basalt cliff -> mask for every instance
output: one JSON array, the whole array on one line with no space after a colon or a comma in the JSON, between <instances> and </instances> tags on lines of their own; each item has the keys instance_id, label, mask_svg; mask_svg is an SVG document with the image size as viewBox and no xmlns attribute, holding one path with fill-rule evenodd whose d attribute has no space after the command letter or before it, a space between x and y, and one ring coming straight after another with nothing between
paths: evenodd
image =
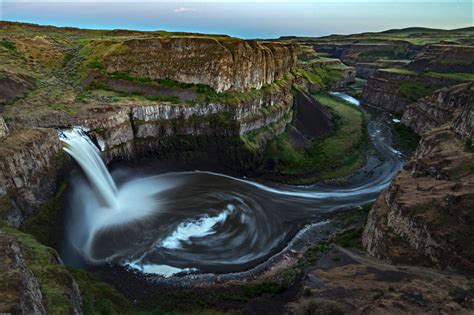
<instances>
[{"instance_id":1,"label":"basalt cliff","mask_svg":"<svg viewBox=\"0 0 474 315\"><path fill-rule=\"evenodd\" d=\"M169 79L185 83L208 85L218 92L230 90L243 92L253 88L258 89L275 81L282 78L284 74L296 67L296 47L291 44L286 44L269 42L245 41L239 39L223 38L203 38L169 37L167 38L150 38L125 40L118 43L111 41L94 41L91 45L92 55L100 57L107 72L125 72L137 77L142 77L152 79Z\"/></svg>"},{"instance_id":2,"label":"basalt cliff","mask_svg":"<svg viewBox=\"0 0 474 315\"><path fill-rule=\"evenodd\" d=\"M472 147L473 133L473 113L474 89L471 83L443 89L409 106L403 115L402 123L411 127L420 134L422 138L414 154L386 191L381 194L370 213L363 237L364 246L370 254L396 263L434 265L440 268L472 274L474 270L472 244L474 237L472 230L474 197L474 155Z\"/></svg>"}]
</instances>

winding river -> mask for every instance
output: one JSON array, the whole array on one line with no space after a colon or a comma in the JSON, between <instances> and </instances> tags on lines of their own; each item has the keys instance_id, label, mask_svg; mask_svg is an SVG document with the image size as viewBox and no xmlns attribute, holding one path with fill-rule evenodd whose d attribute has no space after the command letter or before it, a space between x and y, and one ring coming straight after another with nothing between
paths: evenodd
<instances>
[{"instance_id":1,"label":"winding river","mask_svg":"<svg viewBox=\"0 0 474 315\"><path fill-rule=\"evenodd\" d=\"M110 175L100 159L96 148L84 134L77 130L65 132L62 137L67 146L67 151L78 161L88 179L74 179L66 228L69 248L63 251L63 258L67 261L73 259L73 252L88 263L95 264L111 262L142 273L169 276L181 272L212 273L225 273L245 270L253 267L280 251L303 225L327 221L328 214L336 210L354 207L374 201L380 192L387 187L404 162L404 156L392 146L390 119L386 113L370 113L368 132L376 153L370 156L364 168L349 178L344 186L333 184L319 184L307 186L295 186L235 177L206 171L178 172L140 176L132 171L120 170ZM349 101L355 106L359 105L349 95L338 93L333 95Z\"/></svg>"}]
</instances>

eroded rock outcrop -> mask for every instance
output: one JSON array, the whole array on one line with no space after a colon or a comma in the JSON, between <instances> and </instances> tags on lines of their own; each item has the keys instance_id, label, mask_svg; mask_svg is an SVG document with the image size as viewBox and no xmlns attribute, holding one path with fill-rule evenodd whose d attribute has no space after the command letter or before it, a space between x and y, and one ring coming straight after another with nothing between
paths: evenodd
<instances>
[{"instance_id":1,"label":"eroded rock outcrop","mask_svg":"<svg viewBox=\"0 0 474 315\"><path fill-rule=\"evenodd\" d=\"M461 83L461 81L443 77L437 77L419 74L415 72L405 71L402 69L382 69L375 72L368 80L363 90L361 98L361 102L365 105L383 109L398 114L402 114L408 105L416 101L420 98L429 95L434 91L443 87L455 85Z\"/></svg>"},{"instance_id":2,"label":"eroded rock outcrop","mask_svg":"<svg viewBox=\"0 0 474 315\"><path fill-rule=\"evenodd\" d=\"M47 314L42 301L43 297L37 280L32 272L27 266L20 249L20 244L14 237L7 235L2 231L0 231L0 260L2 267L0 270L0 280L2 291L6 293L2 295L2 299L0 302L0 312L4 313L23 314Z\"/></svg>"},{"instance_id":3,"label":"eroded rock outcrop","mask_svg":"<svg viewBox=\"0 0 474 315\"><path fill-rule=\"evenodd\" d=\"M0 115L0 139L5 138L9 135L9 129L3 117L3 116Z\"/></svg>"},{"instance_id":4,"label":"eroded rock outcrop","mask_svg":"<svg viewBox=\"0 0 474 315\"><path fill-rule=\"evenodd\" d=\"M30 77L25 75L12 73L10 72L0 71L0 104L4 104L9 103L23 96L33 87L34 83L34 79Z\"/></svg>"},{"instance_id":5,"label":"eroded rock outcrop","mask_svg":"<svg viewBox=\"0 0 474 315\"><path fill-rule=\"evenodd\" d=\"M293 44L287 44L272 42L262 42L229 38L183 37L154 37L126 40L119 43L111 41L97 41L92 52L99 50L107 52L101 57L107 72L125 72L133 76L154 79L169 79L185 83L209 85L218 92L230 90L239 91L244 91L254 88L258 89L279 79L286 73L296 66L297 46Z\"/></svg>"},{"instance_id":6,"label":"eroded rock outcrop","mask_svg":"<svg viewBox=\"0 0 474 315\"><path fill-rule=\"evenodd\" d=\"M38 211L42 203L54 195L63 164L71 165L70 160L61 149L62 145L54 128L63 127L82 126L96 142L103 152L105 160L132 160L145 157L165 158L167 154L179 155L184 150L195 150L204 154L208 153L232 168L243 169L253 166L261 156L254 152L247 152L240 137L252 131L258 132L271 124L275 124L280 127L272 130L271 135L282 132L291 118L293 95L291 91L292 77L277 83L263 92L242 99L232 104L216 103L185 105L146 101L107 105L92 106L75 117L64 113L38 115L33 119L18 116L14 122L16 128L9 137L3 140L0 150L0 198L4 198L2 213L10 225L17 227ZM193 142L192 148L182 148L175 143L179 137L192 137L184 142ZM227 145L232 148L232 152L221 149ZM182 156L192 155L191 151ZM192 138L200 139L195 142Z\"/></svg>"},{"instance_id":7,"label":"eroded rock outcrop","mask_svg":"<svg viewBox=\"0 0 474 315\"><path fill-rule=\"evenodd\" d=\"M402 123L412 128L416 133L421 134L433 128L448 124L453 124L457 133L464 137L472 138L472 130L474 130L474 123L473 119L474 111L473 107L474 101L474 83L467 83L455 86L451 88L444 88L436 92L431 96L424 98L417 102L408 106L403 115L402 119Z\"/></svg>"},{"instance_id":8,"label":"eroded rock outcrop","mask_svg":"<svg viewBox=\"0 0 474 315\"><path fill-rule=\"evenodd\" d=\"M1 226L0 231L0 285L2 292L2 299L0 299L0 312L12 314L83 314L83 302L77 285L74 279L61 261L55 250L40 244L31 236L10 228Z\"/></svg>"},{"instance_id":9,"label":"eroded rock outcrop","mask_svg":"<svg viewBox=\"0 0 474 315\"><path fill-rule=\"evenodd\" d=\"M294 124L297 130L305 137L309 139L314 139L322 137L329 134L333 129L332 114L328 109L320 104L312 97L303 91L297 91L295 102L295 119Z\"/></svg>"},{"instance_id":10,"label":"eroded rock outcrop","mask_svg":"<svg viewBox=\"0 0 474 315\"><path fill-rule=\"evenodd\" d=\"M327 58L323 59L315 58L314 59L300 62L298 68L301 74L299 85L304 87L304 89L310 92L314 92L322 90L337 89L345 88L349 84L354 83L356 78L356 70L354 67L348 66L343 63L338 59L331 59Z\"/></svg>"},{"instance_id":11,"label":"eroded rock outcrop","mask_svg":"<svg viewBox=\"0 0 474 315\"><path fill-rule=\"evenodd\" d=\"M0 150L0 212L6 221L12 226L18 227L30 216L37 212L43 202L49 199L57 189L57 177L66 158L61 152L61 145L56 131L52 129L35 128L33 129L24 129L15 131L1 143Z\"/></svg>"},{"instance_id":12,"label":"eroded rock outcrop","mask_svg":"<svg viewBox=\"0 0 474 315\"><path fill-rule=\"evenodd\" d=\"M393 181L388 189L381 194L370 213L363 237L364 246L370 254L397 263L414 263L431 264L443 268L474 274L474 253L471 248L474 238L472 227L474 220L474 150L468 141L472 136L472 101L473 95L472 84L464 84L448 89L444 89L410 107L404 117L404 121L424 135L414 155Z\"/></svg>"},{"instance_id":13,"label":"eroded rock outcrop","mask_svg":"<svg viewBox=\"0 0 474 315\"><path fill-rule=\"evenodd\" d=\"M346 64L354 66L358 63L370 62L374 62L380 58L391 59L412 59L421 48L422 47L417 47L406 42L402 42L366 43L341 43L321 42L323 41L313 43L315 49L319 52L326 53L332 56L332 57L341 59Z\"/></svg>"},{"instance_id":14,"label":"eroded rock outcrop","mask_svg":"<svg viewBox=\"0 0 474 315\"><path fill-rule=\"evenodd\" d=\"M421 53L417 55L414 61L407 66L408 69L416 71L430 71L446 73L474 73L474 47L470 46L446 45L430 45L424 49Z\"/></svg>"}]
</instances>

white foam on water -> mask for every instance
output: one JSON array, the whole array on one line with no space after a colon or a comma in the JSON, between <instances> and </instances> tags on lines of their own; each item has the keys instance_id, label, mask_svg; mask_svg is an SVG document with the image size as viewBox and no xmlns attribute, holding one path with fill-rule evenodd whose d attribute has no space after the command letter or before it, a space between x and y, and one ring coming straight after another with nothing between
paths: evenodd
<instances>
[{"instance_id":1,"label":"white foam on water","mask_svg":"<svg viewBox=\"0 0 474 315\"><path fill-rule=\"evenodd\" d=\"M179 224L172 234L159 243L158 247L170 249L177 249L182 248L182 243L188 243L193 238L201 238L210 235L215 234L215 227L220 224L222 224L235 209L234 205L229 204L224 211L215 216L204 215L195 220L186 221Z\"/></svg>"},{"instance_id":2,"label":"white foam on water","mask_svg":"<svg viewBox=\"0 0 474 315\"><path fill-rule=\"evenodd\" d=\"M153 274L160 275L166 277L170 277L179 273L188 273L198 271L194 268L178 268L171 266L167 265L149 264L141 264L137 261L133 261L125 264L127 266L131 269L147 274Z\"/></svg>"},{"instance_id":3,"label":"white foam on water","mask_svg":"<svg viewBox=\"0 0 474 315\"><path fill-rule=\"evenodd\" d=\"M328 92L332 95L342 99L347 102L351 104L356 106L360 106L360 101L353 97L345 93L339 92Z\"/></svg>"}]
</instances>

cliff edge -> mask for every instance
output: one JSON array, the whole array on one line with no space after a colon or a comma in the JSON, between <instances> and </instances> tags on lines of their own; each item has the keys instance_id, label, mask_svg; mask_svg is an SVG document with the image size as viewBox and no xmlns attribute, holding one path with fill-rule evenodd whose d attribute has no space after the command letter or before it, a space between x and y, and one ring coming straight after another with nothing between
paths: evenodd
<instances>
[{"instance_id":1,"label":"cliff edge","mask_svg":"<svg viewBox=\"0 0 474 315\"><path fill-rule=\"evenodd\" d=\"M474 272L474 234L472 227L474 220L474 151L471 144L472 132L472 124L460 123L472 116L472 101L473 93L472 84L464 84L436 92L433 96L425 98L408 109L403 117L403 122L423 135L414 155L385 191L380 195L370 212L363 236L363 243L367 251L372 255L396 263L414 263L428 265L434 265L443 269L453 270L470 274ZM415 112L432 118L413 118ZM446 114L437 115L445 110Z\"/></svg>"}]
</instances>

